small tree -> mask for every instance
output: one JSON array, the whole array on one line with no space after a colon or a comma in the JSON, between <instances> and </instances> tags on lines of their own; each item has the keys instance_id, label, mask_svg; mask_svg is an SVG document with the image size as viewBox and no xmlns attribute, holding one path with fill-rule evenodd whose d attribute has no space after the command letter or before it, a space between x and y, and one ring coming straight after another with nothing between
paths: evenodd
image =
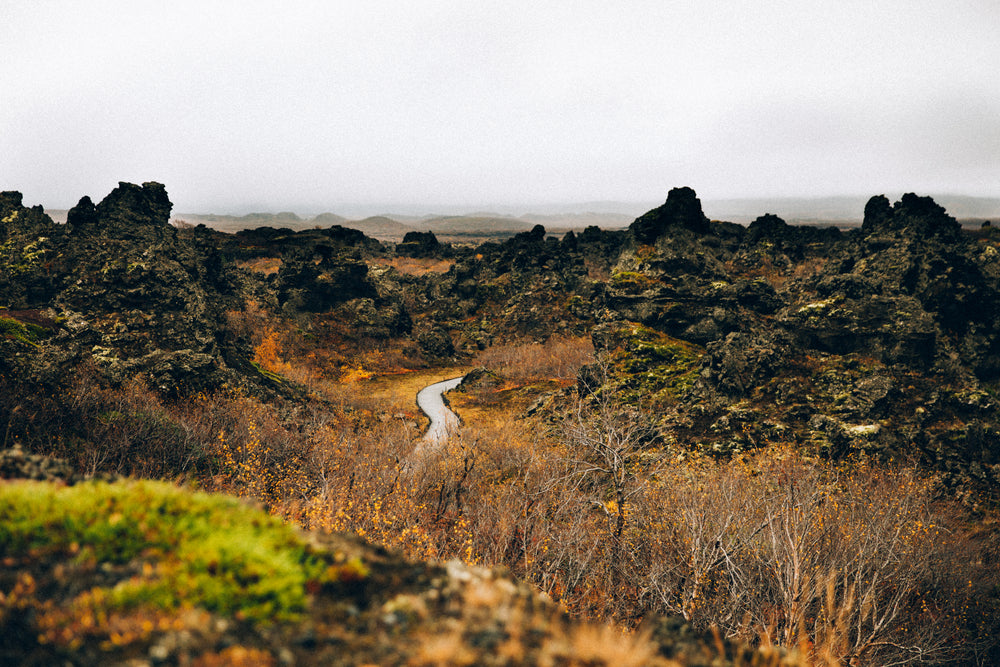
<instances>
[{"instance_id":1,"label":"small tree","mask_svg":"<svg viewBox=\"0 0 1000 667\"><path fill-rule=\"evenodd\" d=\"M606 564L612 590L617 594L628 588L628 565L633 556L627 546L628 525L632 500L644 489L645 477L638 474L643 446L650 441L651 427L639 407L626 404L619 397L609 377L608 359L601 357L593 367L594 388L582 390L574 409L563 423L562 439L568 449L566 456L568 483L606 517L608 535Z\"/></svg>"}]
</instances>

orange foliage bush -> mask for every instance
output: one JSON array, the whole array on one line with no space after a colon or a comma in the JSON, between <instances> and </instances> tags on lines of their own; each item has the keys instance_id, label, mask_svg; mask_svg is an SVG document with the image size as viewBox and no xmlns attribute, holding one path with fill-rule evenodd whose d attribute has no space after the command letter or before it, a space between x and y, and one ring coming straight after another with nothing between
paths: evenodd
<instances>
[{"instance_id":1,"label":"orange foliage bush","mask_svg":"<svg viewBox=\"0 0 1000 667\"><path fill-rule=\"evenodd\" d=\"M287 373L292 367L281 358L281 347L279 341L279 333L273 330L269 330L261 342L254 349L254 356L253 360L255 364L272 373L281 374Z\"/></svg>"}]
</instances>

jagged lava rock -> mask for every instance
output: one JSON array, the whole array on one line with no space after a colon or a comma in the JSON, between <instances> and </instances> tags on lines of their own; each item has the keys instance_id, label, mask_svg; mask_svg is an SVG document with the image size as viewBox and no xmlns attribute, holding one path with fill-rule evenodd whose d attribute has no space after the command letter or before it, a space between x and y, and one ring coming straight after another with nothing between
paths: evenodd
<instances>
[{"instance_id":1,"label":"jagged lava rock","mask_svg":"<svg viewBox=\"0 0 1000 667\"><path fill-rule=\"evenodd\" d=\"M441 249L441 245L432 231L423 232L417 231L412 231L405 234L402 242L396 246L396 253L400 256L416 258L428 257L432 257Z\"/></svg>"},{"instance_id":2,"label":"jagged lava rock","mask_svg":"<svg viewBox=\"0 0 1000 667\"><path fill-rule=\"evenodd\" d=\"M701 204L694 190L688 187L670 189L666 203L636 219L628 229L639 243L650 244L673 228L687 229L697 234L706 234L710 228L709 220L704 215Z\"/></svg>"}]
</instances>

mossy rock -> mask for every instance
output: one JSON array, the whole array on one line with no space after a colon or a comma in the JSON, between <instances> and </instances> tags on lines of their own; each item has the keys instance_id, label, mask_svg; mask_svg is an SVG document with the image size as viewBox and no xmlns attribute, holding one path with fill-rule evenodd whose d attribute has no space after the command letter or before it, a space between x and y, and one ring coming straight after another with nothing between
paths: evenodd
<instances>
[{"instance_id":1,"label":"mossy rock","mask_svg":"<svg viewBox=\"0 0 1000 667\"><path fill-rule=\"evenodd\" d=\"M631 271L624 271L613 274L610 280L610 284L612 288L631 294L635 294L640 293L652 287L656 284L656 280L643 273Z\"/></svg>"},{"instance_id":2,"label":"mossy rock","mask_svg":"<svg viewBox=\"0 0 1000 667\"><path fill-rule=\"evenodd\" d=\"M626 400L658 404L674 402L691 388L698 376L698 370L706 349L695 344L672 337L649 327L632 322L594 331L595 347L608 353L610 388L621 393Z\"/></svg>"}]
</instances>

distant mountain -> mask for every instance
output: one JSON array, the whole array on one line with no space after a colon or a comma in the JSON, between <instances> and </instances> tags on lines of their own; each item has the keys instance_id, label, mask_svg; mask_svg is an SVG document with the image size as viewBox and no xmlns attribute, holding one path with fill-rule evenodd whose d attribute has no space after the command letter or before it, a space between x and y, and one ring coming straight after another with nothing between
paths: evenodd
<instances>
[{"instance_id":1,"label":"distant mountain","mask_svg":"<svg viewBox=\"0 0 1000 667\"><path fill-rule=\"evenodd\" d=\"M344 225L349 222L347 218L341 216L333 213L326 212L318 215L311 219L311 222L315 225L323 227L327 227L335 225Z\"/></svg>"},{"instance_id":2,"label":"distant mountain","mask_svg":"<svg viewBox=\"0 0 1000 667\"><path fill-rule=\"evenodd\" d=\"M541 214L531 213L520 216L520 219L532 224L542 224L547 230L571 228L583 228L594 226L606 229L624 228L631 224L637 216L624 213L600 212L586 212L582 213Z\"/></svg>"},{"instance_id":3,"label":"distant mountain","mask_svg":"<svg viewBox=\"0 0 1000 667\"><path fill-rule=\"evenodd\" d=\"M529 230L535 225L515 218L505 217L448 216L435 218L425 219L413 227L424 231L428 230L436 233L456 235L473 234L480 234L485 231L493 233L515 233Z\"/></svg>"},{"instance_id":4,"label":"distant mountain","mask_svg":"<svg viewBox=\"0 0 1000 667\"><path fill-rule=\"evenodd\" d=\"M987 198L956 195L933 196L936 202L945 207L949 214L957 218L1000 218L1000 198Z\"/></svg>"},{"instance_id":5,"label":"distant mountain","mask_svg":"<svg viewBox=\"0 0 1000 667\"><path fill-rule=\"evenodd\" d=\"M491 206L491 212L483 210L456 215L416 215L401 213L387 213L356 220L328 212L311 217L300 216L293 212L255 213L240 216L208 214L176 214L172 218L194 224L203 223L218 230L231 232L264 226L297 230L338 225L360 230L371 237L397 241L410 230L430 231L443 236L507 236L530 229L538 223L551 232L596 226L606 229L625 228L638 216L662 203L619 202L605 201L526 207L515 213L514 207ZM747 224L767 213L777 215L790 224L848 227L860 225L869 196L848 196L703 199L704 213L711 219ZM1000 199L959 195L931 195L952 216L971 225L983 220L1000 220ZM65 212L50 211L57 223L65 220ZM903 193L885 192L890 201L897 201ZM455 207L441 206L438 210L447 211Z\"/></svg>"},{"instance_id":6,"label":"distant mountain","mask_svg":"<svg viewBox=\"0 0 1000 667\"><path fill-rule=\"evenodd\" d=\"M358 230L368 236L382 240L391 240L400 239L404 236L406 232L414 230L413 228L398 221L385 216L374 216L357 221L350 221L346 220L340 224L345 227Z\"/></svg>"}]
</instances>

